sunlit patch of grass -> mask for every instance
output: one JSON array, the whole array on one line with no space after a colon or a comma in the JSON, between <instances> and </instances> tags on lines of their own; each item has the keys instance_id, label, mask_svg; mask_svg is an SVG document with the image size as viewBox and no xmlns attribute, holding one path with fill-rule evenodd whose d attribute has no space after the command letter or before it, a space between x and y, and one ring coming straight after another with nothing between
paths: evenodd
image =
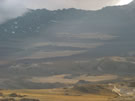
<instances>
[{"instance_id":1,"label":"sunlit patch of grass","mask_svg":"<svg viewBox=\"0 0 135 101\"><path fill-rule=\"evenodd\" d=\"M69 91L64 90L66 89L42 89L36 90L32 89L34 90L30 89L32 90L28 89L23 89L21 90L2 90L1 92L5 95L7 96L8 95L12 93L16 93L20 95L26 95L25 98L30 98L39 99L41 101L108 101L109 98L113 96L96 95L92 94L83 94L75 92L71 90Z\"/></svg>"}]
</instances>

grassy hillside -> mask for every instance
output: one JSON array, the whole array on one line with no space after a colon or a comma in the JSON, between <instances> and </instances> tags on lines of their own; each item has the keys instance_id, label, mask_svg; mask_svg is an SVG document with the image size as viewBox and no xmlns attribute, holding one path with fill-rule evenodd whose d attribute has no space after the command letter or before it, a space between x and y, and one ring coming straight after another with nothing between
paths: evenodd
<instances>
[{"instance_id":1,"label":"grassy hillside","mask_svg":"<svg viewBox=\"0 0 135 101\"><path fill-rule=\"evenodd\" d=\"M69 92L64 89L50 89L48 90L4 90L0 91L7 97L5 98L9 98L8 95L13 93L17 93L19 95L26 95L25 98L33 99L37 99L41 101L84 101L85 98L85 101L108 101L108 98L109 100L112 96L97 95L91 94L86 94L75 92L73 91ZM21 101L18 99L25 99L23 98L15 97L14 98L18 100L16 101ZM71 94L71 95L68 94L72 93Z\"/></svg>"},{"instance_id":2,"label":"grassy hillside","mask_svg":"<svg viewBox=\"0 0 135 101\"><path fill-rule=\"evenodd\" d=\"M121 82L117 82L104 84L76 84L76 85L65 88L46 89L24 89L8 90L1 89L0 92L0 101L135 101L135 96L134 98L135 93L135 89L134 85L135 83L132 81L135 79L129 80ZM127 79L129 78L124 78Z\"/></svg>"}]
</instances>

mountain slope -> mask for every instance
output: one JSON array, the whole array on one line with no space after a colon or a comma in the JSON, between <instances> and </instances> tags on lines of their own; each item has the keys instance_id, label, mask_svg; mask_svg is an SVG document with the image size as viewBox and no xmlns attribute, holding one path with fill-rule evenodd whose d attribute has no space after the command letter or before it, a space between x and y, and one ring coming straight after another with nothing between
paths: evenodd
<instances>
[{"instance_id":1,"label":"mountain slope","mask_svg":"<svg viewBox=\"0 0 135 101\"><path fill-rule=\"evenodd\" d=\"M1 51L2 55L1 53L2 58L6 58L6 54L9 55L14 54L15 56L14 52L20 52L16 55L20 54L18 55L24 56L25 52L25 48L29 47L29 45L33 45L33 43L37 44L42 43L46 43L50 44L54 46L55 45L59 48L58 46L67 46L71 48L76 46L76 44L75 45L71 47L69 41L72 43L80 43L86 44L93 43L108 44L103 46L104 47L111 48L108 46L111 46L113 50L120 45L123 50L123 54L128 51L132 51L135 49L133 48L134 42L134 32L135 32L134 28L135 24L134 19L134 13L135 9L132 6L134 5L132 4L126 6L120 7L108 7L101 9L103 10L95 11L87 11L72 9L68 9L52 11L46 10L45 9L41 10L32 10L23 16L9 21L4 24L0 25L0 38L1 42L0 46L2 50ZM66 45L64 44L56 45L62 42L68 44ZM108 54L111 55L115 55L112 51ZM118 55L121 51L120 48L119 50L118 48ZM105 36L105 35L109 37L106 37L100 38L101 36ZM27 51L33 51L33 49L29 50ZM80 45L77 47L81 48ZM9 51L5 51L7 50L7 47ZM2 57L3 53L5 53L4 56L3 55ZM81 36L84 34L84 37ZM95 38L90 38L90 37L94 37ZM101 49L102 52L102 46L100 49ZM62 35L59 33L63 33ZM43 46L45 45L41 45L39 46ZM56 43L57 41L57 44L53 44ZM130 44L131 46L128 45Z\"/></svg>"},{"instance_id":2,"label":"mountain slope","mask_svg":"<svg viewBox=\"0 0 135 101\"><path fill-rule=\"evenodd\" d=\"M92 75L106 74L127 75L134 75L134 61L133 59L135 55L135 28L134 30L135 22L135 13L135 6L133 1L130 5L111 7L106 7L100 10L96 11L87 11L75 9L74 8L68 9L59 10L51 11L45 9L31 10L23 16L10 20L5 23L0 25L0 65L1 87L6 88L10 87L13 88L24 88L26 85L23 84L27 82L29 88L30 82L26 81L28 78L45 76L49 76L63 74L81 75L85 74ZM129 56L133 61L114 61L113 56L123 57L126 60ZM10 84L4 85L10 81ZM33 84L34 88L37 84ZM45 84L40 84L43 86ZM22 79L22 81L19 80Z\"/></svg>"}]
</instances>

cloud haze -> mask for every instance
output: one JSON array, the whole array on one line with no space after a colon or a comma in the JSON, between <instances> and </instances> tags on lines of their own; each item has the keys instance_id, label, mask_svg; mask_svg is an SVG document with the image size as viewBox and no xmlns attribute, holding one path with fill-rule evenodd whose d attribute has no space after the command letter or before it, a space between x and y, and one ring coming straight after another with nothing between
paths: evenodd
<instances>
[{"instance_id":1,"label":"cloud haze","mask_svg":"<svg viewBox=\"0 0 135 101\"><path fill-rule=\"evenodd\" d=\"M114 5L119 4L117 3L121 1L119 0L0 0L0 23L1 23L7 20L21 15L25 12L26 12L26 8L35 9L42 8L46 8L50 10L60 9L65 8L75 8L89 10L94 10L101 9L102 7Z\"/></svg>"},{"instance_id":2,"label":"cloud haze","mask_svg":"<svg viewBox=\"0 0 135 101\"><path fill-rule=\"evenodd\" d=\"M1 23L9 19L14 18L23 14L26 10L26 9L25 5L22 4L20 0L0 0L0 23Z\"/></svg>"}]
</instances>

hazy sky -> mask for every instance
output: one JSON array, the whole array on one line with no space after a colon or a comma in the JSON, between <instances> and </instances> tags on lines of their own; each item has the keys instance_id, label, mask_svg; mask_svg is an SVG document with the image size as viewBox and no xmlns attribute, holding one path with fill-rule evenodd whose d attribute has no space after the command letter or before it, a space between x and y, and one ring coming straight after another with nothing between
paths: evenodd
<instances>
[{"instance_id":1,"label":"hazy sky","mask_svg":"<svg viewBox=\"0 0 135 101\"><path fill-rule=\"evenodd\" d=\"M74 8L89 9L89 10L94 9L98 9L108 5L114 5L118 3L118 0L34 0L34 3L33 0L23 0L24 5L28 7L29 8L47 8L53 10L51 9L65 8L69 8L73 7Z\"/></svg>"},{"instance_id":2,"label":"hazy sky","mask_svg":"<svg viewBox=\"0 0 135 101\"><path fill-rule=\"evenodd\" d=\"M0 0L0 23L1 23L6 20L9 19L13 18L22 14L26 11L26 8L36 9L39 8L46 8L52 10L56 9L69 8L74 8L90 10L94 10L102 8L102 7L114 5L118 4L119 2L124 3L128 2L129 1L133 1L131 0Z\"/></svg>"}]
</instances>

